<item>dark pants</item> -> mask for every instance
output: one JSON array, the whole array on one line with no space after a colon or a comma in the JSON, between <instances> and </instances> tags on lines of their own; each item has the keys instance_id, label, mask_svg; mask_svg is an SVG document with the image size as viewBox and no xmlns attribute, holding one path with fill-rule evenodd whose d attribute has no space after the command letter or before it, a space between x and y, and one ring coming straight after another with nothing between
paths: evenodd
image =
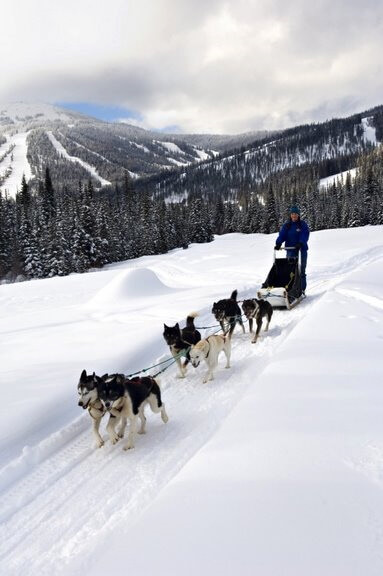
<instances>
[{"instance_id":1,"label":"dark pants","mask_svg":"<svg viewBox=\"0 0 383 576\"><path fill-rule=\"evenodd\" d=\"M306 290L307 282L306 276L307 256L307 250L301 250L301 288L303 292ZM288 251L287 252L287 257L290 258L297 258L298 256L298 250L290 250Z\"/></svg>"},{"instance_id":2,"label":"dark pants","mask_svg":"<svg viewBox=\"0 0 383 576\"><path fill-rule=\"evenodd\" d=\"M306 289L307 284L306 275L307 255L307 251L301 251L301 285L302 291L305 291Z\"/></svg>"}]
</instances>

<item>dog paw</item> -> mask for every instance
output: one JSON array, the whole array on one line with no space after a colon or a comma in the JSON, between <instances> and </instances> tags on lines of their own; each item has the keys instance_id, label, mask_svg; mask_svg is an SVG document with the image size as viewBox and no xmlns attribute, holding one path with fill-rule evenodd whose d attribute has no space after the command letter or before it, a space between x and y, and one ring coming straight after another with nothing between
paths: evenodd
<instances>
[{"instance_id":1,"label":"dog paw","mask_svg":"<svg viewBox=\"0 0 383 576\"><path fill-rule=\"evenodd\" d=\"M121 440L124 436L125 431L123 430L118 432L118 436Z\"/></svg>"},{"instance_id":2,"label":"dog paw","mask_svg":"<svg viewBox=\"0 0 383 576\"><path fill-rule=\"evenodd\" d=\"M117 435L110 437L110 441L112 445L116 444L119 440L121 438Z\"/></svg>"},{"instance_id":3,"label":"dog paw","mask_svg":"<svg viewBox=\"0 0 383 576\"><path fill-rule=\"evenodd\" d=\"M138 434L142 434L140 435L145 434L146 434L146 430L144 430L140 429L138 432Z\"/></svg>"},{"instance_id":4,"label":"dog paw","mask_svg":"<svg viewBox=\"0 0 383 576\"><path fill-rule=\"evenodd\" d=\"M134 445L130 443L127 444L122 448L126 451L133 449L134 449Z\"/></svg>"},{"instance_id":5,"label":"dog paw","mask_svg":"<svg viewBox=\"0 0 383 576\"><path fill-rule=\"evenodd\" d=\"M97 442L97 447L99 448L103 447L104 443L104 441L101 437Z\"/></svg>"},{"instance_id":6,"label":"dog paw","mask_svg":"<svg viewBox=\"0 0 383 576\"><path fill-rule=\"evenodd\" d=\"M181 373L183 374L178 373L176 376L178 378L185 378L185 374Z\"/></svg>"}]
</instances>

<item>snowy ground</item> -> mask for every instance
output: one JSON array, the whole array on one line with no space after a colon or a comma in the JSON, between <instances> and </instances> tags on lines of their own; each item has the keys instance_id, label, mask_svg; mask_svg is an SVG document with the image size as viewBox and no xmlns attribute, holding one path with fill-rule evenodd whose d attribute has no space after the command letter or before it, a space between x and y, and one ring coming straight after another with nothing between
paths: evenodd
<instances>
[{"instance_id":1,"label":"snowy ground","mask_svg":"<svg viewBox=\"0 0 383 576\"><path fill-rule=\"evenodd\" d=\"M0 164L0 175L4 176L9 169L11 169L11 173L4 181L2 185L2 191L7 191L10 197L15 197L17 192L21 189L21 185L23 174L27 182L32 176L31 168L27 156L27 140L28 132L20 132L7 137L7 142L0 146L0 157L4 155L12 145L13 149L12 152L9 152Z\"/></svg>"},{"instance_id":2,"label":"snowy ground","mask_svg":"<svg viewBox=\"0 0 383 576\"><path fill-rule=\"evenodd\" d=\"M161 375L161 384L170 422L164 425L158 415L148 414L147 435L138 437L134 451L123 452L121 444L95 449L89 416L78 408L76 387L81 370L131 373L170 357L162 336L163 323L183 322L190 311L199 311L197 326L212 328L202 330L204 335L216 330L211 304L237 288L241 299L255 295L271 264L274 236L232 234L217 238L213 243L110 266L102 271L0 287L2 345L0 367L3 397L0 406L0 573L9 576L132 574L191 575L199 574L281 576L377 576L383 572L383 370L380 362L383 334L383 253L382 226L319 232L310 235L308 298L291 311L275 311L269 330L255 346L237 329L233 338L232 368L225 371L222 359L214 381L202 385L203 368L190 369L186 380L177 380L174 364Z\"/></svg>"}]
</instances>

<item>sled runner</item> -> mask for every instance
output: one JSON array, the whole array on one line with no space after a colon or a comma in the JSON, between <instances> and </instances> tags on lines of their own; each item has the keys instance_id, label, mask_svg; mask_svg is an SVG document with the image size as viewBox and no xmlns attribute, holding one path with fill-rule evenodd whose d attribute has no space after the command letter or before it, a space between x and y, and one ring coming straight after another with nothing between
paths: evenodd
<instances>
[{"instance_id":1,"label":"sled runner","mask_svg":"<svg viewBox=\"0 0 383 576\"><path fill-rule=\"evenodd\" d=\"M258 298L268 301L275 308L284 308L291 309L305 297L301 287L301 261L300 252L298 252L298 257L277 257L277 250L274 248L274 260L273 265L264 283L257 293ZM282 247L281 250L295 250L295 248L287 247Z\"/></svg>"}]
</instances>

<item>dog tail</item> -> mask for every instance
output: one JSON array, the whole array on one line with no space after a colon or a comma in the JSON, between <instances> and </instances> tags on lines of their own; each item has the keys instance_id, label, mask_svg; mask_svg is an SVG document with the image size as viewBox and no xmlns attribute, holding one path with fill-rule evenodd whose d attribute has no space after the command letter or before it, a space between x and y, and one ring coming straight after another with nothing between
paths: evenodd
<instances>
[{"instance_id":1,"label":"dog tail","mask_svg":"<svg viewBox=\"0 0 383 576\"><path fill-rule=\"evenodd\" d=\"M231 295L230 298L231 299L235 301L237 300L238 291L236 290L234 290Z\"/></svg>"},{"instance_id":2,"label":"dog tail","mask_svg":"<svg viewBox=\"0 0 383 576\"><path fill-rule=\"evenodd\" d=\"M194 320L198 315L198 313L196 312L191 312L193 313L189 313L186 319L186 327L195 329L194 328Z\"/></svg>"}]
</instances>

